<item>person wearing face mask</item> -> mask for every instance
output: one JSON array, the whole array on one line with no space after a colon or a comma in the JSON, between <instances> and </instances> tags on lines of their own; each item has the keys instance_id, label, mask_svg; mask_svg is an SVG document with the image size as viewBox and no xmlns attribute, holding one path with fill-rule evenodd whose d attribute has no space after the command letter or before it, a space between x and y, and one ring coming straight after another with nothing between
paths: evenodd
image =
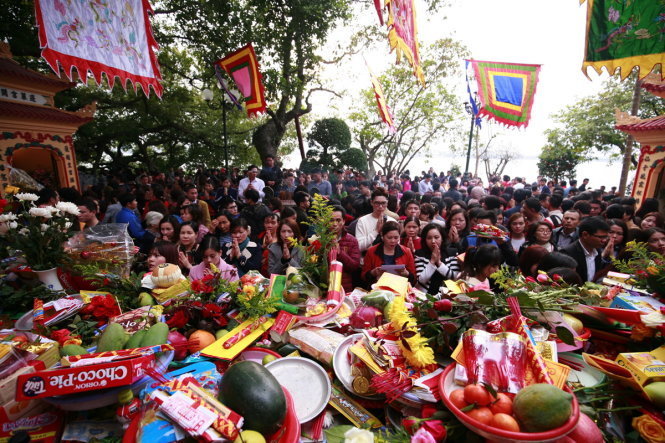
<instances>
[{"instance_id":1,"label":"person wearing face mask","mask_svg":"<svg viewBox=\"0 0 665 443\"><path fill-rule=\"evenodd\" d=\"M398 275L409 278L411 284L415 283L416 270L413 256L409 248L399 245L400 237L400 227L398 223L394 221L386 221L381 228L381 239L379 243L369 248L365 256L361 276L368 287L380 278L380 277L386 270L385 266L398 266L392 272Z\"/></svg>"},{"instance_id":2,"label":"person wearing face mask","mask_svg":"<svg viewBox=\"0 0 665 443\"><path fill-rule=\"evenodd\" d=\"M254 242L250 240L249 236L251 232L251 228L246 220L242 218L237 218L232 221L231 226L231 231L232 241L222 246L222 256L226 262L236 267L238 273L241 277L251 270L260 270L262 259L262 250L260 246Z\"/></svg>"},{"instance_id":3,"label":"person wearing face mask","mask_svg":"<svg viewBox=\"0 0 665 443\"><path fill-rule=\"evenodd\" d=\"M259 173L259 168L255 165L250 165L247 170L247 176L239 181L238 194L239 198L242 202L246 202L245 191L249 189L252 189L257 191L259 195L259 199L256 201L261 202L265 195L263 191L265 184L263 180L257 177Z\"/></svg>"},{"instance_id":4,"label":"person wearing face mask","mask_svg":"<svg viewBox=\"0 0 665 443\"><path fill-rule=\"evenodd\" d=\"M212 235L206 235L201 242L199 247L202 252L202 261L197 265L192 267L189 274L189 279L192 281L201 279L207 275L211 275L215 273L213 266L220 272L220 277L225 280L231 282L239 280L237 269L226 263L221 257L221 248L218 239Z\"/></svg>"}]
</instances>

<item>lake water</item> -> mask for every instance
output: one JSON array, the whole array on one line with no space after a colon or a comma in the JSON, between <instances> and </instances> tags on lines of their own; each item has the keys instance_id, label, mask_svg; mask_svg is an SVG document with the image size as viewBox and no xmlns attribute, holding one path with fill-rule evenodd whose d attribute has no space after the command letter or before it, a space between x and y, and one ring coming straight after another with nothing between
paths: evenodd
<instances>
[{"instance_id":1,"label":"lake water","mask_svg":"<svg viewBox=\"0 0 665 443\"><path fill-rule=\"evenodd\" d=\"M618 160L611 163L606 160L593 160L582 164L576 168L576 176L579 183L584 178L589 178L591 188L597 188L603 185L608 189L612 186L619 186L622 163ZM431 166L436 171L447 170L454 164L458 165L462 171L465 165L466 157L462 156L440 156L442 157L422 158L414 159L411 163L410 172L419 173L423 170L428 170ZM526 178L527 182L533 182L539 174L537 165L538 159L534 158L519 158L508 163L503 173L512 177L519 176ZM481 161L478 175L486 181L484 166ZM628 180L629 184L634 176L634 171L630 171ZM473 172L475 165L473 157L469 167Z\"/></svg>"}]
</instances>

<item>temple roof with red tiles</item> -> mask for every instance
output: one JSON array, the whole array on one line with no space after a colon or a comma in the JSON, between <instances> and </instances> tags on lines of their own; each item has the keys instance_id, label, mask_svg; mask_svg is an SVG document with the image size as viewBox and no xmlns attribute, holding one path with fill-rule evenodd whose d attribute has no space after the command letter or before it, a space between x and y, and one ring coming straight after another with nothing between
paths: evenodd
<instances>
[{"instance_id":1,"label":"temple roof with red tiles","mask_svg":"<svg viewBox=\"0 0 665 443\"><path fill-rule=\"evenodd\" d=\"M665 98L665 82L660 74L650 73L644 78L642 82L641 87L647 91L655 95L660 97Z\"/></svg>"},{"instance_id":2,"label":"temple roof with red tiles","mask_svg":"<svg viewBox=\"0 0 665 443\"><path fill-rule=\"evenodd\" d=\"M53 122L69 124L73 124L79 126L85 123L92 121L92 115L88 116L83 116L78 113L66 111L55 108L42 106L38 106L9 101L0 100L0 117L7 117L20 118L30 120L48 121Z\"/></svg>"}]
</instances>

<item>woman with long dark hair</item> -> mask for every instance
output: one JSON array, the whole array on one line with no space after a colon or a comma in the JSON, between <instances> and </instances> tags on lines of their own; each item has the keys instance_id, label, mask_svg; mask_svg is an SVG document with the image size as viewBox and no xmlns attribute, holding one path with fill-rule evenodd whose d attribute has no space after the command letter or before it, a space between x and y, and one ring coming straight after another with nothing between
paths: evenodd
<instances>
[{"instance_id":1,"label":"woman with long dark hair","mask_svg":"<svg viewBox=\"0 0 665 443\"><path fill-rule=\"evenodd\" d=\"M384 266L397 266L393 272L404 277L408 277L412 284L415 283L415 277L416 273L413 255L409 249L399 244L400 236L400 227L398 223L394 221L387 221L382 225L380 242L367 250L362 271L361 276L368 286L376 281L386 269Z\"/></svg>"},{"instance_id":2,"label":"woman with long dark hair","mask_svg":"<svg viewBox=\"0 0 665 443\"><path fill-rule=\"evenodd\" d=\"M303 254L301 249L292 244L293 239L300 243L302 239L297 223L290 220L284 220L279 223L277 230L277 241L268 246L268 274L285 274L287 267L291 266L296 267L300 267L302 262Z\"/></svg>"},{"instance_id":3,"label":"woman with long dark hair","mask_svg":"<svg viewBox=\"0 0 665 443\"><path fill-rule=\"evenodd\" d=\"M417 277L417 287L425 291L430 294L439 294L445 280L458 278L460 270L455 248L449 248L445 246L445 237L444 230L439 224L433 223L429 223L422 229L420 238L421 248L416 251L415 256L415 262Z\"/></svg>"}]
</instances>

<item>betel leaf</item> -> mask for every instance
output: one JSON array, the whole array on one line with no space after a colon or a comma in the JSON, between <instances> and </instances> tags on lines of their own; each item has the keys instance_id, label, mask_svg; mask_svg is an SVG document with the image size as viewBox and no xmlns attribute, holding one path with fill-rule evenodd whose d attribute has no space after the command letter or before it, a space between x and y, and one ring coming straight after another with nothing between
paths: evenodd
<instances>
[{"instance_id":1,"label":"betel leaf","mask_svg":"<svg viewBox=\"0 0 665 443\"><path fill-rule=\"evenodd\" d=\"M465 294L472 298L477 298L477 302L482 305L493 305L495 299L494 295L489 292L481 290L476 290L478 291L473 291Z\"/></svg>"},{"instance_id":2,"label":"betel leaf","mask_svg":"<svg viewBox=\"0 0 665 443\"><path fill-rule=\"evenodd\" d=\"M568 329L562 326L557 326L555 329L558 338L564 343L568 345L574 346L575 344L575 339L573 333Z\"/></svg>"},{"instance_id":3,"label":"betel leaf","mask_svg":"<svg viewBox=\"0 0 665 443\"><path fill-rule=\"evenodd\" d=\"M491 384L486 383L482 383L483 387L489 392L492 397L496 399L498 396L497 392L493 387Z\"/></svg>"},{"instance_id":4,"label":"betel leaf","mask_svg":"<svg viewBox=\"0 0 665 443\"><path fill-rule=\"evenodd\" d=\"M406 339L414 337L416 335L416 331L408 330L401 333L401 336Z\"/></svg>"},{"instance_id":5,"label":"betel leaf","mask_svg":"<svg viewBox=\"0 0 665 443\"><path fill-rule=\"evenodd\" d=\"M527 291L519 290L521 291L517 291L512 295L516 296L520 306L527 307L536 307L536 303L534 299L530 297L529 293Z\"/></svg>"},{"instance_id":6,"label":"betel leaf","mask_svg":"<svg viewBox=\"0 0 665 443\"><path fill-rule=\"evenodd\" d=\"M344 434L349 430L355 428L350 425L338 425L324 430L326 438L329 443L344 443L345 439Z\"/></svg>"}]
</instances>

